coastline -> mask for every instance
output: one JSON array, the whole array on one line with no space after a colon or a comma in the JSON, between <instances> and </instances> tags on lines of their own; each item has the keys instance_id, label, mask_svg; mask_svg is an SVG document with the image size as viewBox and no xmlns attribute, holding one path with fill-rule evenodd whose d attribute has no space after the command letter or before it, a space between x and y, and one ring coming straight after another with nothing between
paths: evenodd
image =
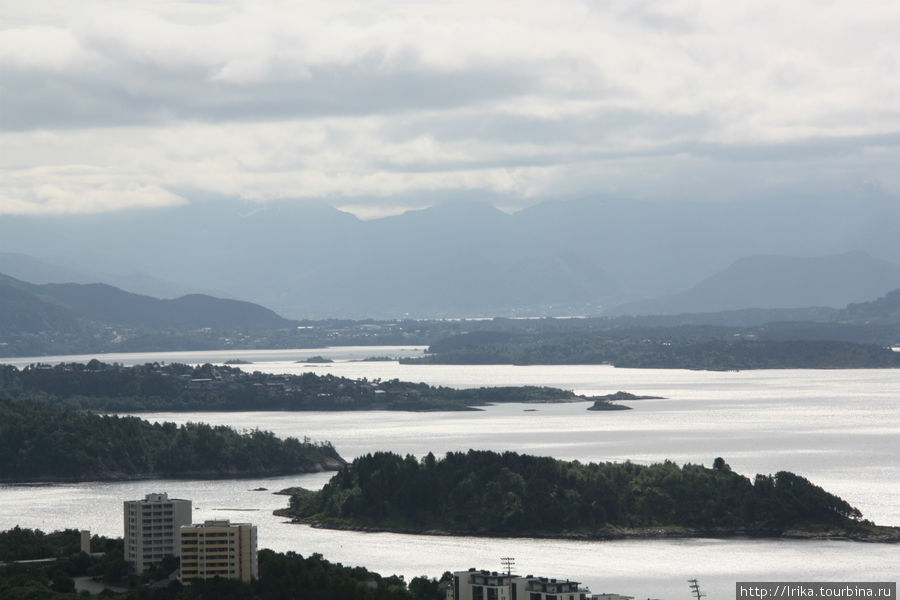
<instances>
[{"instance_id":1,"label":"coastline","mask_svg":"<svg viewBox=\"0 0 900 600\"><path fill-rule=\"evenodd\" d=\"M278 469L235 471L194 471L175 473L140 473L130 474L114 472L92 474L78 477L42 476L26 479L0 478L0 485L49 485L71 483L96 482L121 482L163 479L206 480L253 479L305 474L329 471L335 472L341 469L345 463L332 459L315 463L311 468L299 470L291 469Z\"/></svg>"},{"instance_id":2,"label":"coastline","mask_svg":"<svg viewBox=\"0 0 900 600\"><path fill-rule=\"evenodd\" d=\"M790 529L782 532L736 528L729 529L721 528L662 527L630 528L613 526L595 531L544 532L540 531L484 533L454 530L372 526L358 525L330 520L296 517L286 508L273 511L274 515L289 518L291 523L305 525L318 529L328 529L369 533L389 533L426 536L445 536L491 538L516 538L603 541L639 539L651 540L689 538L712 538L721 539L736 538L822 540L895 544L900 543L900 526L872 526L878 531L822 530Z\"/></svg>"}]
</instances>

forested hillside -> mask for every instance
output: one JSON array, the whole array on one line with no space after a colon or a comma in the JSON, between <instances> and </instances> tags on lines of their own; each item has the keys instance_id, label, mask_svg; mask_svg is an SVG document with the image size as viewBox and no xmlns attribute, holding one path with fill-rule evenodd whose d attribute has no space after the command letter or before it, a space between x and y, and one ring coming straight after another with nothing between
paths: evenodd
<instances>
[{"instance_id":1,"label":"forested hillside","mask_svg":"<svg viewBox=\"0 0 900 600\"><path fill-rule=\"evenodd\" d=\"M485 335L450 338L432 345L428 356L402 360L405 364L608 364L625 368L691 369L712 370L850 368L900 368L900 354L884 346L828 339L795 339L777 340L755 339L760 335L778 336L785 326L758 333L745 332L746 338L732 333L729 340L718 327L690 333L677 330L644 330L642 335L630 332L615 331L588 337L576 334L550 337L538 335L490 338ZM805 328L800 323L791 329L816 337L816 330L823 327L833 330L833 326L817 326Z\"/></svg>"},{"instance_id":2,"label":"forested hillside","mask_svg":"<svg viewBox=\"0 0 900 600\"><path fill-rule=\"evenodd\" d=\"M265 476L336 469L344 462L329 443L302 442L294 438L278 439L272 433L258 430L243 434L226 427L197 424L177 426L173 423L152 423L133 417L101 416L47 405L42 403L0 400L0 481L66 481L172 477L211 478L249 476Z\"/></svg>"}]
</instances>

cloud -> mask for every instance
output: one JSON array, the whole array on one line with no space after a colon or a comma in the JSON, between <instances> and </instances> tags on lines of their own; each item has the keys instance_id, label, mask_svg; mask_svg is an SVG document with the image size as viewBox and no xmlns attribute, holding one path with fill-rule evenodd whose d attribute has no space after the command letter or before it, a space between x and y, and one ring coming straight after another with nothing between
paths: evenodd
<instances>
[{"instance_id":1,"label":"cloud","mask_svg":"<svg viewBox=\"0 0 900 600\"><path fill-rule=\"evenodd\" d=\"M0 172L0 214L47 214L100 213L115 210L169 206L185 203L184 199L153 184L144 184L127 175L107 172L88 166L70 166L56 169L40 167L18 172Z\"/></svg>"},{"instance_id":2,"label":"cloud","mask_svg":"<svg viewBox=\"0 0 900 600\"><path fill-rule=\"evenodd\" d=\"M71 32L59 27L31 26L0 31L0 66L7 69L22 71L30 70L60 72L82 58L84 53L77 39Z\"/></svg>"},{"instance_id":3,"label":"cloud","mask_svg":"<svg viewBox=\"0 0 900 600\"><path fill-rule=\"evenodd\" d=\"M175 190L193 189L262 201L279 198L314 198L397 207L400 198L448 193L498 195L509 205L562 194L586 195L598 190L622 190L641 196L679 188L679 171L689 162L693 177L725 184L721 174L739 167L756 174L775 163L783 176L815 177L823 173L880 180L892 190L897 176L886 166L900 128L900 8L890 3L857 4L847 0L721 3L717 1L513 3L284 2L264 0L258 2L0 3L0 145L0 210L96 210L181 201Z\"/></svg>"}]
</instances>

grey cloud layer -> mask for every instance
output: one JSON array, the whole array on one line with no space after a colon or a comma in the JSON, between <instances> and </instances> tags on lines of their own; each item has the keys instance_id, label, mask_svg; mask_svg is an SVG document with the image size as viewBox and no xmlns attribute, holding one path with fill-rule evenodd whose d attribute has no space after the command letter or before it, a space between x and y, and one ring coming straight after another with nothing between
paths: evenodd
<instances>
[{"instance_id":1,"label":"grey cloud layer","mask_svg":"<svg viewBox=\"0 0 900 600\"><path fill-rule=\"evenodd\" d=\"M273 0L250 3L138 2L46 5L45 9L0 4L0 142L6 150L0 162L0 212L73 212L184 201L174 190L193 189L260 200L305 197L383 202L390 197L483 193L515 204L553 195L615 190L643 195L677 187L686 163L692 178L710 177L709 197L717 196L722 173L738 166L752 171L777 162L777 178L829 176L872 179L891 189L900 189L899 177L887 166L897 155L900 107L900 8L892 3L738 2L486 3L288 3Z\"/></svg>"},{"instance_id":2,"label":"grey cloud layer","mask_svg":"<svg viewBox=\"0 0 900 600\"><path fill-rule=\"evenodd\" d=\"M18 71L0 71L1 91L4 97L4 110L0 115L0 129L15 131L48 128L69 128L164 124L177 120L193 120L215 122L248 121L275 121L296 118L389 114L413 110L445 110L488 101L514 97L534 87L524 68L511 65L494 70L478 67L449 72L432 72L424 66L386 73L375 72L363 63L329 68L317 67L299 81L273 82L269 81L240 85L211 81L200 71L162 71L142 65L120 65L100 75L72 73L36 74Z\"/></svg>"}]
</instances>

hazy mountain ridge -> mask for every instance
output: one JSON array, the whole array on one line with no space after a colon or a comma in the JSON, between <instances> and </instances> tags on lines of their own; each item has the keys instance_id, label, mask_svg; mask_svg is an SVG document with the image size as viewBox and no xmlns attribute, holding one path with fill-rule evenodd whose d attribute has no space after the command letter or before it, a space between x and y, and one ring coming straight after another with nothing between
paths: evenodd
<instances>
[{"instance_id":1,"label":"hazy mountain ridge","mask_svg":"<svg viewBox=\"0 0 900 600\"><path fill-rule=\"evenodd\" d=\"M70 330L89 323L107 326L158 329L183 328L202 328L256 330L291 327L294 323L257 304L196 294L168 300L130 293L106 284L29 284L0 274L0 301L4 309L0 329L19 332L35 332L57 329Z\"/></svg>"},{"instance_id":2,"label":"hazy mountain ridge","mask_svg":"<svg viewBox=\"0 0 900 600\"><path fill-rule=\"evenodd\" d=\"M890 292L884 296L873 301L850 304L836 315L835 320L842 322L874 324L893 324L900 323L900 288Z\"/></svg>"},{"instance_id":3,"label":"hazy mountain ridge","mask_svg":"<svg viewBox=\"0 0 900 600\"><path fill-rule=\"evenodd\" d=\"M807 258L783 256L755 256L742 258L682 293L646 301L630 303L610 310L610 314L630 314L653 315L708 312L713 313L749 308L768 309L792 309L810 307L840 307L878 297L900 286L900 265L874 258L864 252L857 251L838 255Z\"/></svg>"},{"instance_id":4,"label":"hazy mountain ridge","mask_svg":"<svg viewBox=\"0 0 900 600\"><path fill-rule=\"evenodd\" d=\"M747 309L715 313L562 319L533 319L361 321L287 321L268 309L249 303L194 294L168 301L135 294L104 284L30 284L0 274L0 355L13 356L121 351L149 351L271 347L284 348L315 347L323 345L420 343L431 344L433 352L448 344L506 346L517 343L578 342L602 338L620 350L625 340L640 342L652 337L663 339L718 340L748 339L761 342L804 341L836 343L871 344L870 353L900 340L900 288L872 302L852 304L842 310L818 307L787 309ZM833 364L858 364L844 360ZM578 351L582 361L586 347Z\"/></svg>"},{"instance_id":5,"label":"hazy mountain ridge","mask_svg":"<svg viewBox=\"0 0 900 600\"><path fill-rule=\"evenodd\" d=\"M899 286L892 270L900 260L900 246L892 242L900 228L900 203L875 193L861 196L852 208L832 197L775 197L757 202L640 202L608 197L544 203L510 215L481 202L452 203L366 222L324 204L281 202L257 205L226 199L205 199L186 206L76 217L5 217L0 220L1 251L25 254L81 272L111 274L93 279L127 289L162 297L171 297L172 290L248 299L293 318L385 318L595 314L642 299L684 294L678 307L660 307L661 312L700 312L730 309L842 305L872 298ZM741 259L763 255L787 257L837 257L853 251L868 252L872 261L894 262L866 280L853 279L852 269L834 270L824 277L820 297L799 296L785 305L784 285L746 287L724 302L735 282L713 276ZM699 286L704 303L683 291ZM797 284L801 291L810 292L815 286ZM752 299L748 292L765 291Z\"/></svg>"},{"instance_id":6,"label":"hazy mountain ridge","mask_svg":"<svg viewBox=\"0 0 900 600\"><path fill-rule=\"evenodd\" d=\"M30 285L0 273L0 333L7 335L48 330L59 331L77 331L80 327L78 316L68 309L42 300L29 290Z\"/></svg>"}]
</instances>

